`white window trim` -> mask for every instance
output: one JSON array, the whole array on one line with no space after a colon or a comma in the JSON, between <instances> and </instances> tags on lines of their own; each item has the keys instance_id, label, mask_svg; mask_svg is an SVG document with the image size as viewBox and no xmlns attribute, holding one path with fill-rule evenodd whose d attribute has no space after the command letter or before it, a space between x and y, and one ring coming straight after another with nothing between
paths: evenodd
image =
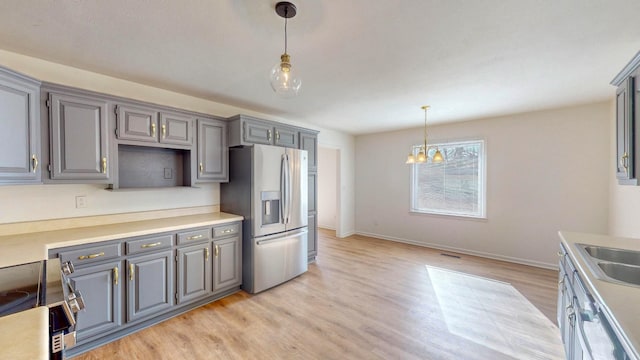
<instances>
[{"instance_id":1,"label":"white window trim","mask_svg":"<svg viewBox=\"0 0 640 360\"><path fill-rule=\"evenodd\" d=\"M414 189L414 185L416 173L416 167L420 164L411 164L410 189L410 204L409 213L427 215L433 215L466 219L472 219L487 220L487 173L486 169L487 159L487 141L483 138L470 138L472 139L442 141L437 143L428 143L427 148L449 146L453 144L475 143L479 142L482 144L481 148L482 154L479 158L479 171L481 171L481 175L479 179L479 211L477 215L455 212L431 210L425 210L417 209L415 205ZM414 145L412 150L415 157L422 145Z\"/></svg>"}]
</instances>

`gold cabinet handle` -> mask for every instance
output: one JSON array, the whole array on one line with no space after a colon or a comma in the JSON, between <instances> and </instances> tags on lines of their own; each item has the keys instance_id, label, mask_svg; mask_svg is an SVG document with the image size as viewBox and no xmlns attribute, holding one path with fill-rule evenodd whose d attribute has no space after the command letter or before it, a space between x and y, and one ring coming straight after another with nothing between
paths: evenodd
<instances>
[{"instance_id":1,"label":"gold cabinet handle","mask_svg":"<svg viewBox=\"0 0 640 360\"><path fill-rule=\"evenodd\" d=\"M118 267L114 267L113 270L114 281L115 285L118 285L119 279L119 272Z\"/></svg>"},{"instance_id":2,"label":"gold cabinet handle","mask_svg":"<svg viewBox=\"0 0 640 360\"><path fill-rule=\"evenodd\" d=\"M627 152L624 152L624 153L620 159L620 164L624 169L625 173L629 172L628 171L628 163L627 165L628 156Z\"/></svg>"},{"instance_id":3,"label":"gold cabinet handle","mask_svg":"<svg viewBox=\"0 0 640 360\"><path fill-rule=\"evenodd\" d=\"M97 253L88 255L83 255L78 257L79 260L92 259L102 256L106 255L105 254L104 252L99 252L101 253Z\"/></svg>"},{"instance_id":4,"label":"gold cabinet handle","mask_svg":"<svg viewBox=\"0 0 640 360\"><path fill-rule=\"evenodd\" d=\"M144 244L140 247L143 248L151 248L157 246L161 244L161 242L156 242L154 243Z\"/></svg>"},{"instance_id":5,"label":"gold cabinet handle","mask_svg":"<svg viewBox=\"0 0 640 360\"><path fill-rule=\"evenodd\" d=\"M207 246L205 249L205 261L208 261L209 259L209 254L210 256L209 249Z\"/></svg>"},{"instance_id":6,"label":"gold cabinet handle","mask_svg":"<svg viewBox=\"0 0 640 360\"><path fill-rule=\"evenodd\" d=\"M193 240L203 238L203 236L201 233L200 235L196 235L190 236L186 239L188 240Z\"/></svg>"},{"instance_id":7,"label":"gold cabinet handle","mask_svg":"<svg viewBox=\"0 0 640 360\"><path fill-rule=\"evenodd\" d=\"M155 123L151 123L151 137L155 137L156 135L156 125Z\"/></svg>"},{"instance_id":8,"label":"gold cabinet handle","mask_svg":"<svg viewBox=\"0 0 640 360\"><path fill-rule=\"evenodd\" d=\"M215 257L218 257L219 253L219 246L217 245L215 245Z\"/></svg>"},{"instance_id":9,"label":"gold cabinet handle","mask_svg":"<svg viewBox=\"0 0 640 360\"><path fill-rule=\"evenodd\" d=\"M107 166L107 159L108 158L104 157L102 159L102 173L105 174L106 174Z\"/></svg>"},{"instance_id":10,"label":"gold cabinet handle","mask_svg":"<svg viewBox=\"0 0 640 360\"><path fill-rule=\"evenodd\" d=\"M166 136L166 125L164 124L162 124L161 128L162 134L162 135L163 140Z\"/></svg>"},{"instance_id":11,"label":"gold cabinet handle","mask_svg":"<svg viewBox=\"0 0 640 360\"><path fill-rule=\"evenodd\" d=\"M199 171L201 175L203 172L204 166L203 168L203 163L199 163Z\"/></svg>"},{"instance_id":12,"label":"gold cabinet handle","mask_svg":"<svg viewBox=\"0 0 640 360\"><path fill-rule=\"evenodd\" d=\"M231 229L225 229L227 230L223 230L222 233L225 234L231 233L235 230Z\"/></svg>"},{"instance_id":13,"label":"gold cabinet handle","mask_svg":"<svg viewBox=\"0 0 640 360\"><path fill-rule=\"evenodd\" d=\"M33 168L33 172L35 173L38 166L38 160L36 154L33 154L32 157Z\"/></svg>"},{"instance_id":14,"label":"gold cabinet handle","mask_svg":"<svg viewBox=\"0 0 640 360\"><path fill-rule=\"evenodd\" d=\"M280 140L280 135L278 131L276 130L275 134L276 132L276 140Z\"/></svg>"},{"instance_id":15,"label":"gold cabinet handle","mask_svg":"<svg viewBox=\"0 0 640 360\"><path fill-rule=\"evenodd\" d=\"M271 130L268 130L268 141L271 141Z\"/></svg>"},{"instance_id":16,"label":"gold cabinet handle","mask_svg":"<svg viewBox=\"0 0 640 360\"><path fill-rule=\"evenodd\" d=\"M133 263L132 262L129 266L129 280L132 281L134 280L134 275L135 267Z\"/></svg>"}]
</instances>

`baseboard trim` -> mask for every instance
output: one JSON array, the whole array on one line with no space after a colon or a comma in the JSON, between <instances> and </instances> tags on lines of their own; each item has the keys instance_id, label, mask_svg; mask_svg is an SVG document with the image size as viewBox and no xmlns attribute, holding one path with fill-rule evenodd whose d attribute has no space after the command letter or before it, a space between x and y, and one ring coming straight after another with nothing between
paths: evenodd
<instances>
[{"instance_id":1,"label":"baseboard trim","mask_svg":"<svg viewBox=\"0 0 640 360\"><path fill-rule=\"evenodd\" d=\"M361 235L378 239L392 241L414 245L441 250L482 257L491 259L498 260L525 265L553 270L557 270L559 265L525 259L478 251L448 246L444 246L440 244L421 242L413 240L365 232L356 232L357 235Z\"/></svg>"},{"instance_id":2,"label":"baseboard trim","mask_svg":"<svg viewBox=\"0 0 640 360\"><path fill-rule=\"evenodd\" d=\"M324 229L329 230L336 231L336 228L334 227L324 225L320 224L318 224L318 227Z\"/></svg>"}]
</instances>

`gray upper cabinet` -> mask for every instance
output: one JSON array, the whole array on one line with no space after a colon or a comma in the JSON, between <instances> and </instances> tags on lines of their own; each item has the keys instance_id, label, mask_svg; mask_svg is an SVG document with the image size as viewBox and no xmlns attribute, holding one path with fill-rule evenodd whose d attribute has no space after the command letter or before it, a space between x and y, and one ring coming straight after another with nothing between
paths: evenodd
<instances>
[{"instance_id":1,"label":"gray upper cabinet","mask_svg":"<svg viewBox=\"0 0 640 360\"><path fill-rule=\"evenodd\" d=\"M74 289L81 293L86 305L85 310L78 313L76 331L77 329L77 338L79 342L97 335L101 335L117 328L121 324L122 294L122 270L121 261L114 261L105 264L92 266L81 269L77 268L70 278Z\"/></svg>"},{"instance_id":2,"label":"gray upper cabinet","mask_svg":"<svg viewBox=\"0 0 640 360\"><path fill-rule=\"evenodd\" d=\"M40 82L0 67L0 183L24 183L39 182L41 178L38 169L40 158L40 143L39 90Z\"/></svg>"},{"instance_id":3,"label":"gray upper cabinet","mask_svg":"<svg viewBox=\"0 0 640 360\"><path fill-rule=\"evenodd\" d=\"M97 98L85 97L51 92L47 104L49 108L50 130L50 175L53 180L94 180L94 182L108 182L110 178L110 170L108 146L108 131L107 102Z\"/></svg>"},{"instance_id":4,"label":"gray upper cabinet","mask_svg":"<svg viewBox=\"0 0 640 360\"><path fill-rule=\"evenodd\" d=\"M229 146L260 144L297 148L299 147L299 128L265 120L255 118L244 115L237 115L230 118L229 133Z\"/></svg>"},{"instance_id":5,"label":"gray upper cabinet","mask_svg":"<svg viewBox=\"0 0 640 360\"><path fill-rule=\"evenodd\" d=\"M213 291L216 292L231 287L240 285L242 281L241 250L241 239L238 235L230 238L213 241L214 252L213 263Z\"/></svg>"},{"instance_id":6,"label":"gray upper cabinet","mask_svg":"<svg viewBox=\"0 0 640 360\"><path fill-rule=\"evenodd\" d=\"M160 132L159 134L161 143L168 144L191 146L193 143L193 134L194 118L190 116L175 113L161 112L160 115Z\"/></svg>"},{"instance_id":7,"label":"gray upper cabinet","mask_svg":"<svg viewBox=\"0 0 640 360\"><path fill-rule=\"evenodd\" d=\"M312 132L300 131L300 149L308 151L308 172L317 172L317 132Z\"/></svg>"},{"instance_id":8,"label":"gray upper cabinet","mask_svg":"<svg viewBox=\"0 0 640 360\"><path fill-rule=\"evenodd\" d=\"M114 109L117 116L117 135L119 139L142 141L154 143L158 143L158 138L157 134L158 128L158 112L147 108L123 105L119 105Z\"/></svg>"},{"instance_id":9,"label":"gray upper cabinet","mask_svg":"<svg viewBox=\"0 0 640 360\"><path fill-rule=\"evenodd\" d=\"M155 144L165 144L183 146L189 147L193 145L194 117L178 113L161 110L157 108L138 105L134 105L122 103L115 106L115 113L117 117L117 125L116 132L118 140L123 141L128 144L144 145L151 146Z\"/></svg>"},{"instance_id":10,"label":"gray upper cabinet","mask_svg":"<svg viewBox=\"0 0 640 360\"><path fill-rule=\"evenodd\" d=\"M638 185L637 172L640 167L640 127L636 123L637 119L640 114L640 82L640 51L634 57L610 83L617 87L616 94L616 177L620 185Z\"/></svg>"},{"instance_id":11,"label":"gray upper cabinet","mask_svg":"<svg viewBox=\"0 0 640 360\"><path fill-rule=\"evenodd\" d=\"M127 260L127 280L128 285L127 300L127 321L130 322L159 312L170 308L173 304L173 252L169 249L159 253L140 256Z\"/></svg>"},{"instance_id":12,"label":"gray upper cabinet","mask_svg":"<svg viewBox=\"0 0 640 360\"><path fill-rule=\"evenodd\" d=\"M226 122L212 119L198 119L197 122L197 182L224 182L228 181L228 157L227 134L227 126Z\"/></svg>"}]
</instances>

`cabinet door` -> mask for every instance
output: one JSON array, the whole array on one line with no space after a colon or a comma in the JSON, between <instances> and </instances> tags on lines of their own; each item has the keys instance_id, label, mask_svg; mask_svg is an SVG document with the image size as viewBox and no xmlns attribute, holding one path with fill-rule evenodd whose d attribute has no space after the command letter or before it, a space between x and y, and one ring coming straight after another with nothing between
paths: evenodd
<instances>
[{"instance_id":1,"label":"cabinet door","mask_svg":"<svg viewBox=\"0 0 640 360\"><path fill-rule=\"evenodd\" d=\"M275 145L278 146L289 147L298 149L298 131L294 128L279 126L275 126Z\"/></svg>"},{"instance_id":2,"label":"cabinet door","mask_svg":"<svg viewBox=\"0 0 640 360\"><path fill-rule=\"evenodd\" d=\"M316 212L317 210L316 204L317 202L316 192L317 188L317 173L309 173L308 176L308 210L311 214L311 212Z\"/></svg>"},{"instance_id":3,"label":"cabinet door","mask_svg":"<svg viewBox=\"0 0 640 360\"><path fill-rule=\"evenodd\" d=\"M313 261L317 255L318 245L317 238L318 240L317 233L317 219L316 214L310 214L308 217L308 238L307 236L308 244L308 260Z\"/></svg>"},{"instance_id":4,"label":"cabinet door","mask_svg":"<svg viewBox=\"0 0 640 360\"><path fill-rule=\"evenodd\" d=\"M106 183L110 177L107 141L108 137L107 131L107 103L101 100L62 94L49 93L51 144L51 178L65 180L102 180Z\"/></svg>"},{"instance_id":5,"label":"cabinet door","mask_svg":"<svg viewBox=\"0 0 640 360\"><path fill-rule=\"evenodd\" d=\"M616 138L617 142L616 175L617 179L622 181L634 178L634 170L633 131L633 90L634 78L630 77L617 89L616 96Z\"/></svg>"},{"instance_id":6,"label":"cabinet door","mask_svg":"<svg viewBox=\"0 0 640 360\"><path fill-rule=\"evenodd\" d=\"M212 284L211 276L212 268L210 260L211 256L211 242L185 247L177 249L177 302L180 304L206 295L210 293Z\"/></svg>"},{"instance_id":7,"label":"cabinet door","mask_svg":"<svg viewBox=\"0 0 640 360\"><path fill-rule=\"evenodd\" d=\"M75 271L70 278L73 287L81 293L86 307L84 311L80 311L77 315L77 339L80 342L95 335L100 335L116 329L120 326L122 317L121 308L122 274L121 261L117 261L104 264L89 266Z\"/></svg>"},{"instance_id":8,"label":"cabinet door","mask_svg":"<svg viewBox=\"0 0 640 360\"><path fill-rule=\"evenodd\" d=\"M250 120L243 120L243 141L247 143L262 144L270 145L273 144L273 131L271 125L259 122L255 122Z\"/></svg>"},{"instance_id":9,"label":"cabinet door","mask_svg":"<svg viewBox=\"0 0 640 360\"><path fill-rule=\"evenodd\" d=\"M25 84L21 84L19 80L13 78L8 74L0 73L0 182L35 182L40 180L40 173L37 168L40 159L39 118L39 92L37 86Z\"/></svg>"},{"instance_id":10,"label":"cabinet door","mask_svg":"<svg viewBox=\"0 0 640 360\"><path fill-rule=\"evenodd\" d=\"M193 134L193 118L185 115L164 112L160 112L160 142L165 144L186 145L192 145Z\"/></svg>"},{"instance_id":11,"label":"cabinet door","mask_svg":"<svg viewBox=\"0 0 640 360\"><path fill-rule=\"evenodd\" d=\"M213 268L213 288L214 292L227 288L240 285L242 277L241 272L241 242L240 237L233 237L213 242L214 249Z\"/></svg>"},{"instance_id":12,"label":"cabinet door","mask_svg":"<svg viewBox=\"0 0 640 360\"><path fill-rule=\"evenodd\" d=\"M122 105L116 106L117 120L117 135L119 139L141 141L154 143L158 143L158 112L151 109Z\"/></svg>"},{"instance_id":13,"label":"cabinet door","mask_svg":"<svg viewBox=\"0 0 640 360\"><path fill-rule=\"evenodd\" d=\"M172 260L172 251L168 250L159 253L141 256L127 260L127 280L128 284L127 301L127 321L130 322L138 319L161 311L170 308L173 303L173 272L174 264Z\"/></svg>"},{"instance_id":14,"label":"cabinet door","mask_svg":"<svg viewBox=\"0 0 640 360\"><path fill-rule=\"evenodd\" d=\"M198 181L228 181L228 155L226 123L221 121L206 119L198 119L197 123L198 125L197 133L198 165L197 177Z\"/></svg>"},{"instance_id":15,"label":"cabinet door","mask_svg":"<svg viewBox=\"0 0 640 360\"><path fill-rule=\"evenodd\" d=\"M317 172L317 134L315 133L300 132L300 149L308 151L308 172Z\"/></svg>"}]
</instances>

